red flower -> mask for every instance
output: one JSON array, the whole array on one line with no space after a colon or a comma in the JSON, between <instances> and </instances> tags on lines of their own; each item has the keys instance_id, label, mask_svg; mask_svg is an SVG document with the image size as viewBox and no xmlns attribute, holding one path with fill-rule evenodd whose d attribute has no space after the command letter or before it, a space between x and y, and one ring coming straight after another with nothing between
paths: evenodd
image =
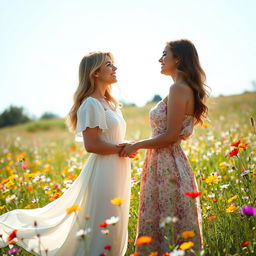
<instances>
[{"instance_id":1,"label":"red flower","mask_svg":"<svg viewBox=\"0 0 256 256\"><path fill-rule=\"evenodd\" d=\"M231 146L235 146L236 147L240 144L240 140L237 141L232 143L231 142Z\"/></svg>"},{"instance_id":2,"label":"red flower","mask_svg":"<svg viewBox=\"0 0 256 256\"><path fill-rule=\"evenodd\" d=\"M250 242L251 241L244 241L246 242L242 243L242 246L248 245Z\"/></svg>"},{"instance_id":3,"label":"red flower","mask_svg":"<svg viewBox=\"0 0 256 256\"><path fill-rule=\"evenodd\" d=\"M105 227L109 225L105 222L107 221L105 221L97 226L101 227Z\"/></svg>"},{"instance_id":4,"label":"red flower","mask_svg":"<svg viewBox=\"0 0 256 256\"><path fill-rule=\"evenodd\" d=\"M214 198L213 201L213 202L217 202L219 199L218 198Z\"/></svg>"},{"instance_id":5,"label":"red flower","mask_svg":"<svg viewBox=\"0 0 256 256\"><path fill-rule=\"evenodd\" d=\"M229 151L229 156L231 157L237 155L239 153L239 149L237 148L233 149L230 153Z\"/></svg>"},{"instance_id":6,"label":"red flower","mask_svg":"<svg viewBox=\"0 0 256 256\"><path fill-rule=\"evenodd\" d=\"M9 241L13 240L17 235L17 231L19 230L13 230L10 234L7 239Z\"/></svg>"},{"instance_id":7,"label":"red flower","mask_svg":"<svg viewBox=\"0 0 256 256\"><path fill-rule=\"evenodd\" d=\"M189 197L195 198L202 195L202 192L186 192L185 195Z\"/></svg>"},{"instance_id":8,"label":"red flower","mask_svg":"<svg viewBox=\"0 0 256 256\"><path fill-rule=\"evenodd\" d=\"M109 245L107 245L103 248L106 250L110 251L112 247Z\"/></svg>"}]
</instances>

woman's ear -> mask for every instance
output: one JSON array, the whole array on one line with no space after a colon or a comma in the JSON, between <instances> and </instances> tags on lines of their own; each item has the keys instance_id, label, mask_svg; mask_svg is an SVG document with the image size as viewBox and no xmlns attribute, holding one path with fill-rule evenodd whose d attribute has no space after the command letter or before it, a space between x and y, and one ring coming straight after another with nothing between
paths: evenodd
<instances>
[{"instance_id":1,"label":"woman's ear","mask_svg":"<svg viewBox=\"0 0 256 256\"><path fill-rule=\"evenodd\" d=\"M96 70L93 74L94 79L95 78L99 77L99 72L97 71Z\"/></svg>"}]
</instances>

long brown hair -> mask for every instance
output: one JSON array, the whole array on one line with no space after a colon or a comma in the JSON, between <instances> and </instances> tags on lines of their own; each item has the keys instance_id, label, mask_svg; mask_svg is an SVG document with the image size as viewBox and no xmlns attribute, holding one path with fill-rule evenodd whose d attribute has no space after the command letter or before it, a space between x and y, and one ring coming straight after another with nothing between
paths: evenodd
<instances>
[{"instance_id":1,"label":"long brown hair","mask_svg":"<svg viewBox=\"0 0 256 256\"><path fill-rule=\"evenodd\" d=\"M84 99L89 96L95 91L96 87L95 81L93 75L95 72L99 70L102 65L106 62L107 56L111 58L112 61L114 61L112 53L106 52L108 53L98 52L92 52L82 58L79 67L79 81L78 86L74 94L73 99L74 103L69 112L66 121L68 126L71 131L75 131L77 124L77 111L81 104ZM106 100L113 104L116 110L119 105L118 101L111 95L111 85L107 87L104 97L105 96Z\"/></svg>"},{"instance_id":2,"label":"long brown hair","mask_svg":"<svg viewBox=\"0 0 256 256\"><path fill-rule=\"evenodd\" d=\"M208 96L210 95L206 89L207 85L205 83L206 75L200 64L198 54L196 49L193 43L186 39L181 39L179 40L171 41L167 43L167 45L171 51L174 57L179 60L177 67L178 71L180 71L188 85L193 89L195 102L195 109L194 114L195 120L195 124L202 124L204 118L206 118L208 112L208 108L205 103Z\"/></svg>"}]
</instances>

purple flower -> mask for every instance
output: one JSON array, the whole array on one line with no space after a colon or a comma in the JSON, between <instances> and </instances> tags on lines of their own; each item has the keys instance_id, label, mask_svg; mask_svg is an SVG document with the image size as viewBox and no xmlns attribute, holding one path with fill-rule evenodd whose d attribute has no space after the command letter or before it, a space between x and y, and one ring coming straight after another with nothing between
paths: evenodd
<instances>
[{"instance_id":1,"label":"purple flower","mask_svg":"<svg viewBox=\"0 0 256 256\"><path fill-rule=\"evenodd\" d=\"M246 206L241 209L243 213L244 214L249 216L253 216L256 215L256 208L254 208L251 206L248 205Z\"/></svg>"},{"instance_id":2,"label":"purple flower","mask_svg":"<svg viewBox=\"0 0 256 256\"><path fill-rule=\"evenodd\" d=\"M12 255L20 252L22 250L17 248L13 248L9 250L8 249L8 254Z\"/></svg>"}]
</instances>

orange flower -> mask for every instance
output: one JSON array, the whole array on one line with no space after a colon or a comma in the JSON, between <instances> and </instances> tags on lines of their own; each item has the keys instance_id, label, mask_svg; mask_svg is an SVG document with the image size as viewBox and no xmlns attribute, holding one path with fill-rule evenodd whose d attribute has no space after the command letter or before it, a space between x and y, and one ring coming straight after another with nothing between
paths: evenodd
<instances>
[{"instance_id":1,"label":"orange flower","mask_svg":"<svg viewBox=\"0 0 256 256\"><path fill-rule=\"evenodd\" d=\"M13 230L10 234L7 239L7 241L11 241L12 240L17 236L17 231L19 230Z\"/></svg>"},{"instance_id":2,"label":"orange flower","mask_svg":"<svg viewBox=\"0 0 256 256\"><path fill-rule=\"evenodd\" d=\"M238 147L241 148L245 148L249 145L247 144L242 144Z\"/></svg>"},{"instance_id":3,"label":"orange flower","mask_svg":"<svg viewBox=\"0 0 256 256\"><path fill-rule=\"evenodd\" d=\"M181 237L185 239L194 237L195 236L195 232L193 231L184 231L183 233L182 231Z\"/></svg>"},{"instance_id":4,"label":"orange flower","mask_svg":"<svg viewBox=\"0 0 256 256\"><path fill-rule=\"evenodd\" d=\"M215 216L211 216L207 218L209 219L207 220L211 221L215 219L217 217Z\"/></svg>"},{"instance_id":5,"label":"orange flower","mask_svg":"<svg viewBox=\"0 0 256 256\"><path fill-rule=\"evenodd\" d=\"M147 244L151 242L152 240L153 239L149 236L141 236L136 240L136 244Z\"/></svg>"},{"instance_id":6,"label":"orange flower","mask_svg":"<svg viewBox=\"0 0 256 256\"><path fill-rule=\"evenodd\" d=\"M193 247L194 245L194 243L190 241L188 242L184 242L180 245L180 249L183 250L187 250Z\"/></svg>"},{"instance_id":7,"label":"orange flower","mask_svg":"<svg viewBox=\"0 0 256 256\"><path fill-rule=\"evenodd\" d=\"M80 210L79 206L76 204L74 204L74 205L66 209L67 214L71 214L72 213Z\"/></svg>"}]
</instances>

